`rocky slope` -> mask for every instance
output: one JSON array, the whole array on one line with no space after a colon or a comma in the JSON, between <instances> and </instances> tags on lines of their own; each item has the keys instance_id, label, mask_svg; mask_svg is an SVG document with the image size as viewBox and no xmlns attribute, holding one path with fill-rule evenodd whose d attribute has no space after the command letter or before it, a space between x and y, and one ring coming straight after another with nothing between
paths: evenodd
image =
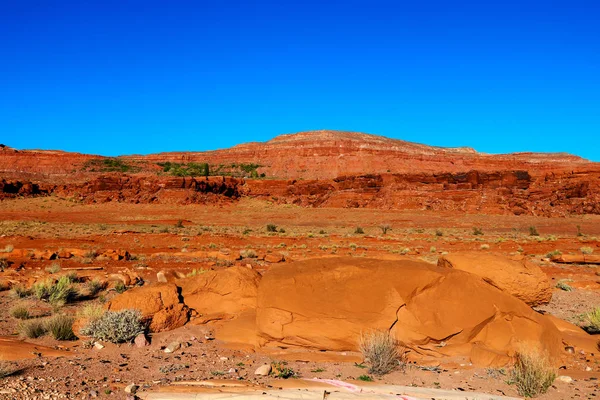
<instances>
[{"instance_id":1,"label":"rocky slope","mask_svg":"<svg viewBox=\"0 0 600 400\"><path fill-rule=\"evenodd\" d=\"M463 212L497 213L560 216L570 214L600 214L600 165L569 154L545 154L523 153L503 155L480 154L469 148L439 148L371 135L349 132L313 131L281 136L264 143L250 143L212 152L163 153L144 156L127 156L112 158L54 151L16 150L6 146L0 147L0 197L47 195L52 193L89 202L122 201L148 203L156 202L181 204L236 199L245 196L262 198L277 202L317 207L359 207L397 209L452 210ZM240 177L179 177L163 171L166 162L184 166L190 163L208 163L213 174L224 166L248 164L251 169L238 170ZM267 179L250 179L243 176L262 175Z\"/></svg>"}]
</instances>

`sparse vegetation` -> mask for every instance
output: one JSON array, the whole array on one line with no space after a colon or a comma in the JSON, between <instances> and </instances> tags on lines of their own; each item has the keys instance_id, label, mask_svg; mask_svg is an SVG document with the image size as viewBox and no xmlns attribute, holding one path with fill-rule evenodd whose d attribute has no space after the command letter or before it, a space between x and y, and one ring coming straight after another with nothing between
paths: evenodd
<instances>
[{"instance_id":1,"label":"sparse vegetation","mask_svg":"<svg viewBox=\"0 0 600 400\"><path fill-rule=\"evenodd\" d=\"M590 332L596 333L600 332L600 307L597 307L592 311L586 314L585 316L585 320L587 324L587 330Z\"/></svg>"},{"instance_id":2,"label":"sparse vegetation","mask_svg":"<svg viewBox=\"0 0 600 400\"><path fill-rule=\"evenodd\" d=\"M140 333L144 332L145 327L142 323L141 314L138 310L125 309L120 311L107 311L101 317L91 321L81 330L82 334L92 337L97 340L101 340L116 343L121 343L130 342Z\"/></svg>"},{"instance_id":3,"label":"sparse vegetation","mask_svg":"<svg viewBox=\"0 0 600 400\"><path fill-rule=\"evenodd\" d=\"M294 370L288 367L286 362L275 362L273 363L272 364L272 370L271 374L279 378L286 379L296 376L296 374Z\"/></svg>"},{"instance_id":4,"label":"sparse vegetation","mask_svg":"<svg viewBox=\"0 0 600 400\"><path fill-rule=\"evenodd\" d=\"M76 337L73 331L73 324L74 318L63 314L59 314L50 318L46 323L46 330L51 333L54 339L63 341L70 340L75 340Z\"/></svg>"},{"instance_id":5,"label":"sparse vegetation","mask_svg":"<svg viewBox=\"0 0 600 400\"><path fill-rule=\"evenodd\" d=\"M557 281L556 288L569 292L573 291L573 288L569 285L563 280L562 280L558 282Z\"/></svg>"},{"instance_id":6,"label":"sparse vegetation","mask_svg":"<svg viewBox=\"0 0 600 400\"><path fill-rule=\"evenodd\" d=\"M482 235L484 234L482 229L478 227L474 227L473 230L473 235Z\"/></svg>"},{"instance_id":7,"label":"sparse vegetation","mask_svg":"<svg viewBox=\"0 0 600 400\"><path fill-rule=\"evenodd\" d=\"M30 318L29 308L25 305L21 304L17 304L10 309L10 315L14 318L18 319L25 320Z\"/></svg>"},{"instance_id":8,"label":"sparse vegetation","mask_svg":"<svg viewBox=\"0 0 600 400\"><path fill-rule=\"evenodd\" d=\"M14 246L12 244L8 244L2 249L0 249L0 253L10 253L14 250Z\"/></svg>"},{"instance_id":9,"label":"sparse vegetation","mask_svg":"<svg viewBox=\"0 0 600 400\"><path fill-rule=\"evenodd\" d=\"M581 247L580 250L581 253L585 255L588 255L593 253L593 248L589 247Z\"/></svg>"},{"instance_id":10,"label":"sparse vegetation","mask_svg":"<svg viewBox=\"0 0 600 400\"><path fill-rule=\"evenodd\" d=\"M242 258L246 259L253 258L257 258L257 255L255 251L251 249L246 249L239 252Z\"/></svg>"},{"instance_id":11,"label":"sparse vegetation","mask_svg":"<svg viewBox=\"0 0 600 400\"><path fill-rule=\"evenodd\" d=\"M372 377L368 375L360 375L358 378L358 380L368 382L372 382L374 381Z\"/></svg>"},{"instance_id":12,"label":"sparse vegetation","mask_svg":"<svg viewBox=\"0 0 600 400\"><path fill-rule=\"evenodd\" d=\"M532 236L539 236L539 233L536 227L534 226L530 226L529 229L529 235Z\"/></svg>"},{"instance_id":13,"label":"sparse vegetation","mask_svg":"<svg viewBox=\"0 0 600 400\"><path fill-rule=\"evenodd\" d=\"M91 304L87 304L82 308L78 310L78 316L79 316L88 320L88 322L98 319L103 315L105 311L103 309L101 305L93 303L89 303Z\"/></svg>"},{"instance_id":14,"label":"sparse vegetation","mask_svg":"<svg viewBox=\"0 0 600 400\"><path fill-rule=\"evenodd\" d=\"M480 247L481 250L488 250L490 247L490 245L488 244L482 244Z\"/></svg>"},{"instance_id":15,"label":"sparse vegetation","mask_svg":"<svg viewBox=\"0 0 600 400\"><path fill-rule=\"evenodd\" d=\"M576 225L577 233L577 237L582 237L583 235L581 228L581 226L580 225Z\"/></svg>"},{"instance_id":16,"label":"sparse vegetation","mask_svg":"<svg viewBox=\"0 0 600 400\"><path fill-rule=\"evenodd\" d=\"M46 334L46 329L45 325L42 320L36 319L31 320L23 321L18 324L17 329L19 333L22 337L29 338L37 338L42 336Z\"/></svg>"},{"instance_id":17,"label":"sparse vegetation","mask_svg":"<svg viewBox=\"0 0 600 400\"><path fill-rule=\"evenodd\" d=\"M384 235L387 234L388 231L392 229L390 224L383 224L379 226L382 231L383 236Z\"/></svg>"},{"instance_id":18,"label":"sparse vegetation","mask_svg":"<svg viewBox=\"0 0 600 400\"><path fill-rule=\"evenodd\" d=\"M10 295L15 298L23 298L27 297L31 295L31 291L23 286L21 285L16 285L14 286L13 286L10 292Z\"/></svg>"},{"instance_id":19,"label":"sparse vegetation","mask_svg":"<svg viewBox=\"0 0 600 400\"><path fill-rule=\"evenodd\" d=\"M404 361L401 354L398 350L398 345L395 340L388 331L373 331L362 334L359 341L359 348L366 362L369 366L369 373L379 375L384 375L390 372L399 365L404 366Z\"/></svg>"},{"instance_id":20,"label":"sparse vegetation","mask_svg":"<svg viewBox=\"0 0 600 400\"><path fill-rule=\"evenodd\" d=\"M56 262L54 263L53 263L48 267L45 269L47 273L54 274L60 272L62 269L60 264Z\"/></svg>"},{"instance_id":21,"label":"sparse vegetation","mask_svg":"<svg viewBox=\"0 0 600 400\"><path fill-rule=\"evenodd\" d=\"M86 285L87 290L90 297L94 297L95 296L101 291L105 288L105 283L97 279L93 279L95 280L88 281Z\"/></svg>"},{"instance_id":22,"label":"sparse vegetation","mask_svg":"<svg viewBox=\"0 0 600 400\"><path fill-rule=\"evenodd\" d=\"M442 237L443 235L443 231L439 229L438 228L435 232L435 235L438 237Z\"/></svg>"},{"instance_id":23,"label":"sparse vegetation","mask_svg":"<svg viewBox=\"0 0 600 400\"><path fill-rule=\"evenodd\" d=\"M550 388L556 377L556 373L551 367L547 356L543 355L538 352L532 351L518 351L516 355L515 363L510 373L509 383L515 385L519 394L526 397L535 397L546 392Z\"/></svg>"},{"instance_id":24,"label":"sparse vegetation","mask_svg":"<svg viewBox=\"0 0 600 400\"><path fill-rule=\"evenodd\" d=\"M549 258L553 258L553 257L562 255L562 252L558 250L554 250L546 254L546 257Z\"/></svg>"},{"instance_id":25,"label":"sparse vegetation","mask_svg":"<svg viewBox=\"0 0 600 400\"><path fill-rule=\"evenodd\" d=\"M266 228L267 232L277 232L277 226L274 224L267 224Z\"/></svg>"},{"instance_id":26,"label":"sparse vegetation","mask_svg":"<svg viewBox=\"0 0 600 400\"><path fill-rule=\"evenodd\" d=\"M106 158L98 159L93 159L86 162L83 167L83 170L89 172L120 172L124 173L131 172L136 172L140 171L140 168L132 164L119 159L117 158L110 157Z\"/></svg>"},{"instance_id":27,"label":"sparse vegetation","mask_svg":"<svg viewBox=\"0 0 600 400\"><path fill-rule=\"evenodd\" d=\"M33 285L32 289L34 296L40 300L48 302L54 306L59 307L74 300L79 293L73 285L73 275L63 275L55 283L51 278Z\"/></svg>"},{"instance_id":28,"label":"sparse vegetation","mask_svg":"<svg viewBox=\"0 0 600 400\"><path fill-rule=\"evenodd\" d=\"M118 281L115 285L115 287L114 288L117 293L121 294L127 291L127 287L124 282L120 281Z\"/></svg>"},{"instance_id":29,"label":"sparse vegetation","mask_svg":"<svg viewBox=\"0 0 600 400\"><path fill-rule=\"evenodd\" d=\"M354 234L364 234L364 231L362 227L358 226L355 229Z\"/></svg>"}]
</instances>

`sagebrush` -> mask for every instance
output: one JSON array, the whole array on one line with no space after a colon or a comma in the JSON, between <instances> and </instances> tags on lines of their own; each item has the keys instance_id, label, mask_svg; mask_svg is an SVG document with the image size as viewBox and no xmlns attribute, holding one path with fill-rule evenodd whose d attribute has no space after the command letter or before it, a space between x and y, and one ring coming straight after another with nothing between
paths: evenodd
<instances>
[{"instance_id":1,"label":"sagebrush","mask_svg":"<svg viewBox=\"0 0 600 400\"><path fill-rule=\"evenodd\" d=\"M142 322L141 313L137 310L126 309L119 311L108 311L99 318L90 321L80 332L84 335L89 336L95 339L115 343L120 343L131 342L139 334L144 332L145 327Z\"/></svg>"}]
</instances>

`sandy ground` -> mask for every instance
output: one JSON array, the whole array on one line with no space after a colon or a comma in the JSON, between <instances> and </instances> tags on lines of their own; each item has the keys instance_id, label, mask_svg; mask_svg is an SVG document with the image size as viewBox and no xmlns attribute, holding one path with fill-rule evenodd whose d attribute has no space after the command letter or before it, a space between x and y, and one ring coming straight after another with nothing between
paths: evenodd
<instances>
[{"instance_id":1,"label":"sandy ground","mask_svg":"<svg viewBox=\"0 0 600 400\"><path fill-rule=\"evenodd\" d=\"M134 256L128 261L70 259L66 260L15 260L23 266L10 278L24 282L48 276L47 267L58 263L62 269L98 267L102 269L76 271L80 277L102 277L126 269L134 270L148 282L155 282L158 270L188 273L195 269L227 268L232 263L206 258L185 257L182 253L205 250L231 254L250 249L259 254L282 254L287 261L334 255L389 258L408 257L434 263L441 254L460 250L491 251L506 254L523 254L539 265L555 283L562 281L574 288L571 292L555 289L551 303L538 309L577 324L584 324L584 314L600 305L600 279L593 265L558 265L547 260L547 254L554 251L577 254L584 246L600 253L600 218L591 216L554 219L522 216L460 215L449 213L352 209L309 209L250 200L219 206L179 206L122 204L84 205L53 198L11 200L0 202L0 250L10 247L40 251L77 248L93 250L124 249ZM16 372L0 381L0 398L124 398L123 387L133 382L148 389L164 386L175 381L232 378L276 387L282 378L254 376L254 370L260 365L275 361L287 362L297 377L351 380L369 374L357 362L359 354L320 354L322 358L336 361L301 361L306 355L277 355L234 349L216 340L203 339L212 328L208 326L186 326L177 330L154 335L150 346L141 348L130 345L108 345L102 350L88 348L86 341L59 342L47 337L28 341L65 351L62 357L41 357L28 353L32 358L18 360L8 364ZM374 379L382 383L483 392L492 394L517 396L515 388L507 383L507 371L475 368L465 360L445 360L438 366L409 365L405 370ZM592 398L599 394L600 367L587 355L576 355L558 374L573 377L572 384L558 381L542 399ZM5 291L0 293L0 336L15 338L17 322L8 311L17 301ZM52 311L47 304L28 300L31 311L36 316L50 315ZM244 259L241 263L250 265L260 272L267 272L271 264L255 259ZM180 340L185 346L177 353L167 354L160 350L173 340ZM65 312L74 314L85 302L65 306ZM267 232L266 224L276 224L278 232ZM392 228L384 236L380 226L388 223ZM535 226L541 236L531 236L528 229ZM484 235L473 235L473 228L480 228ZM366 234L354 233L361 226ZM109 292L102 295L105 299L115 294ZM577 236L578 225L583 235ZM155 253L168 253L155 258Z\"/></svg>"}]
</instances>

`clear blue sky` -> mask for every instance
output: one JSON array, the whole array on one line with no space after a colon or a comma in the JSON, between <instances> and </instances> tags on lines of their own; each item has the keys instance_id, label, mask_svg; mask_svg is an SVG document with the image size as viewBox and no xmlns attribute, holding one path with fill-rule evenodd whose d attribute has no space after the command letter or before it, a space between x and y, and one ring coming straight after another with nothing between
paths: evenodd
<instances>
[{"instance_id":1,"label":"clear blue sky","mask_svg":"<svg viewBox=\"0 0 600 400\"><path fill-rule=\"evenodd\" d=\"M471 146L480 151L495 153L519 151L568 151L600 162L600 1L578 1L426 1L283 1L162 1L144 0L60 1L0 0L0 142L18 148L58 149L110 155L181 150L211 150L249 141L264 141L282 133L319 129L354 130L439 146Z\"/></svg>"}]
</instances>

